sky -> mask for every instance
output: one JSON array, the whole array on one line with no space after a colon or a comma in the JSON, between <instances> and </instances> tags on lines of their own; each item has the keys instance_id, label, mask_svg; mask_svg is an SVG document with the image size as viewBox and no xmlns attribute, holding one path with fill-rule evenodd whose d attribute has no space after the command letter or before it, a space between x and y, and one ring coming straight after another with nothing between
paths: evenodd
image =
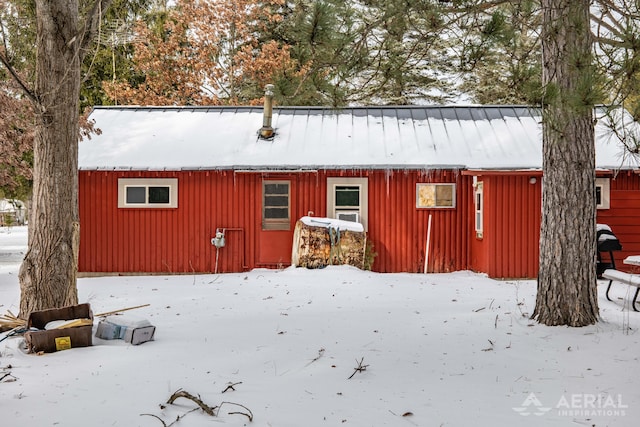
<instances>
[{"instance_id":1,"label":"sky","mask_svg":"<svg viewBox=\"0 0 640 427\"><path fill-rule=\"evenodd\" d=\"M258 269L243 273L166 276L115 276L78 279L79 301L90 304L94 314L141 305L150 305L108 318L112 322L126 324L147 321L156 327L154 340L135 346L124 341L93 338L93 346L39 355L26 353L22 336L0 337L0 421L9 426L168 426L180 417L175 426L510 426L636 426L640 415L640 393L637 370L640 353L640 314L629 309L630 288L614 283L611 302L605 299L606 281L599 282L600 323L581 328L541 326L529 318L535 305L535 281L497 281L469 271L446 274L373 273L348 266L331 266L317 271L292 267L281 270ZM0 313L19 311L18 267L26 247L26 227L0 228ZM198 397L215 412L208 416L192 400L182 397L169 404L165 403L178 389ZM94 317L93 334L102 318Z\"/></svg>"}]
</instances>

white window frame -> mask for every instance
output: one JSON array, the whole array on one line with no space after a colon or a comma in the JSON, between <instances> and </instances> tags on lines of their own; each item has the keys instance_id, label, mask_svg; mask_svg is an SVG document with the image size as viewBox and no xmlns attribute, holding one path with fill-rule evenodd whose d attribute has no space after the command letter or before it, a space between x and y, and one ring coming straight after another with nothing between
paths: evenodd
<instances>
[{"instance_id":1,"label":"white window frame","mask_svg":"<svg viewBox=\"0 0 640 427\"><path fill-rule=\"evenodd\" d=\"M356 212L359 214L359 221L363 226L366 232L368 228L368 178L354 178L332 177L327 179L327 215L332 218L337 218L337 212L342 210L342 211L351 213ZM344 209L336 208L336 187L343 187L341 186L354 187L358 187L360 192L359 197L359 205L357 209L352 208Z\"/></svg>"},{"instance_id":2,"label":"white window frame","mask_svg":"<svg viewBox=\"0 0 640 427\"><path fill-rule=\"evenodd\" d=\"M262 184L262 230L290 230L291 226L291 180L263 179ZM266 218L265 213L266 209L265 202L265 187L270 184L287 185L287 218Z\"/></svg>"},{"instance_id":3,"label":"white window frame","mask_svg":"<svg viewBox=\"0 0 640 427\"><path fill-rule=\"evenodd\" d=\"M596 188L600 188L600 203L596 204L597 209L610 209L610 178L596 178L595 182Z\"/></svg>"},{"instance_id":4,"label":"white window frame","mask_svg":"<svg viewBox=\"0 0 640 427\"><path fill-rule=\"evenodd\" d=\"M456 205L456 183L416 183L416 208L421 209L455 209ZM430 187L434 187L434 193L437 197L437 187L444 187L444 186L452 188L452 196L451 205L439 205L437 198L435 201L435 205L428 205L420 202L425 199L421 196L421 192L426 189Z\"/></svg>"},{"instance_id":5,"label":"white window frame","mask_svg":"<svg viewBox=\"0 0 640 427\"><path fill-rule=\"evenodd\" d=\"M163 208L178 208L178 178L118 178L118 208L150 208L154 209ZM169 187L169 203L148 203L148 187ZM145 187L146 191L146 198L145 203L127 203L126 199L127 187Z\"/></svg>"},{"instance_id":6,"label":"white window frame","mask_svg":"<svg viewBox=\"0 0 640 427\"><path fill-rule=\"evenodd\" d=\"M483 187L483 182L480 181L475 183L474 194L474 207L475 217L474 226L477 239L483 237L483 212L484 208Z\"/></svg>"}]
</instances>

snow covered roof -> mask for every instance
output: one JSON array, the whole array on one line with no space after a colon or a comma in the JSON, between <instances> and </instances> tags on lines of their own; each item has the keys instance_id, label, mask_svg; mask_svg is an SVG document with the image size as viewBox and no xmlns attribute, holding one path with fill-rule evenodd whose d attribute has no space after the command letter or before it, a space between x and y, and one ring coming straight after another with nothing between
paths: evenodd
<instances>
[{"instance_id":1,"label":"snow covered roof","mask_svg":"<svg viewBox=\"0 0 640 427\"><path fill-rule=\"evenodd\" d=\"M102 133L79 142L79 168L85 170L107 169L128 170L232 169L236 170L383 169L542 169L542 137L539 112L526 106L387 106L333 109L316 107L287 107L273 108L273 124L276 134L272 140L259 139L257 133L263 122L262 107L96 107L90 116ZM635 168L637 164L623 157L624 151L621 144L607 127L599 123L596 129L597 167L606 169Z\"/></svg>"}]
</instances>

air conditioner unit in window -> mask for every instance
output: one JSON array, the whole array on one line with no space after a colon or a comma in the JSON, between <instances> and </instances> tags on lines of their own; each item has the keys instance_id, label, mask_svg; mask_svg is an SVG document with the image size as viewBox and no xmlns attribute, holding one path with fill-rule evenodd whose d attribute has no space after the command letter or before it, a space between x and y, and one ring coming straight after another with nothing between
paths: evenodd
<instances>
[{"instance_id":1,"label":"air conditioner unit in window","mask_svg":"<svg viewBox=\"0 0 640 427\"><path fill-rule=\"evenodd\" d=\"M337 211L336 214L336 219L347 221L360 223L359 212L357 211Z\"/></svg>"}]
</instances>

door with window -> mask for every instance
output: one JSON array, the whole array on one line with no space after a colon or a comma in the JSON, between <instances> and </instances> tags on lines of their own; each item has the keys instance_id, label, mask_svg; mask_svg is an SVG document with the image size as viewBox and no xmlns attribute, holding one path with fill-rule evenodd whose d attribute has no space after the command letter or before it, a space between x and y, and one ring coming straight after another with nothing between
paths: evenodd
<instances>
[{"instance_id":1,"label":"door with window","mask_svg":"<svg viewBox=\"0 0 640 427\"><path fill-rule=\"evenodd\" d=\"M333 178L327 178L327 215L332 218L361 223L366 231L368 223L368 182L367 178Z\"/></svg>"},{"instance_id":2,"label":"door with window","mask_svg":"<svg viewBox=\"0 0 640 427\"><path fill-rule=\"evenodd\" d=\"M258 267L285 267L290 265L294 223L292 216L292 211L295 181L289 177L285 179L269 178L262 179L260 183L261 205L261 211L260 216L261 220L258 243L257 263Z\"/></svg>"}]
</instances>

